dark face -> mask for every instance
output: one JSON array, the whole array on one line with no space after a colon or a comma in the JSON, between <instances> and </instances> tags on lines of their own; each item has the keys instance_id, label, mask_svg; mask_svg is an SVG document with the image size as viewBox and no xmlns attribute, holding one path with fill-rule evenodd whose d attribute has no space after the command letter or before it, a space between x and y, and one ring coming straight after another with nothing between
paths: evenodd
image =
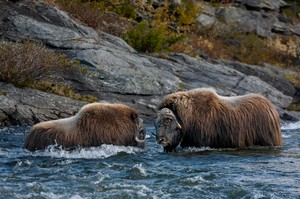
<instances>
[{"instance_id":1,"label":"dark face","mask_svg":"<svg viewBox=\"0 0 300 199\"><path fill-rule=\"evenodd\" d=\"M164 108L163 109L159 111L158 116L155 122L156 134L156 139L157 143L163 146L165 152L169 152L173 151L177 147L181 140L182 136L181 127L172 111L170 109Z\"/></svg>"}]
</instances>

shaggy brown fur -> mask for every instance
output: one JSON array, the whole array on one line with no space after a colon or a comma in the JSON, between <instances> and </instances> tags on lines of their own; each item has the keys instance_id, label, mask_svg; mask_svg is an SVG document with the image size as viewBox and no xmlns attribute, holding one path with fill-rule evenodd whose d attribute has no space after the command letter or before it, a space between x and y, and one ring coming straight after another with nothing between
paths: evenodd
<instances>
[{"instance_id":1,"label":"shaggy brown fur","mask_svg":"<svg viewBox=\"0 0 300 199\"><path fill-rule=\"evenodd\" d=\"M282 145L282 141L279 114L271 103L264 96L257 94L248 94L243 96L225 97L220 96L212 89L201 88L183 92L177 92L166 96L161 102L158 108L160 111L156 121L157 137L158 142L169 142L168 146L165 146L165 151L173 151L179 143L183 147L195 146L196 147L207 146L215 148L242 148L254 145L267 146L278 146ZM168 128L172 122L162 122L164 115L171 117L173 112L176 121L180 125L174 125L173 134L179 132L172 140L165 140L168 132L164 132ZM172 110L170 115L167 110ZM176 138L178 141L173 142Z\"/></svg>"},{"instance_id":2,"label":"shaggy brown fur","mask_svg":"<svg viewBox=\"0 0 300 199\"><path fill-rule=\"evenodd\" d=\"M46 149L46 147L57 143L65 148L75 147L79 146L84 147L98 146L102 144L109 144L129 146L145 147L145 139L146 133L141 119L139 119L137 112L128 106L117 104L92 103L82 107L76 115L69 118L54 120L52 121L42 122L33 126L26 138L24 147L30 150Z\"/></svg>"}]
</instances>

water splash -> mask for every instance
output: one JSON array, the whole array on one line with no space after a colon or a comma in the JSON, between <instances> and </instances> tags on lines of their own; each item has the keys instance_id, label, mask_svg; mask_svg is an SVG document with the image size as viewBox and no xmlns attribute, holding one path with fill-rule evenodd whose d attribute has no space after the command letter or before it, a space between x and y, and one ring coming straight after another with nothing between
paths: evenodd
<instances>
[{"instance_id":1,"label":"water splash","mask_svg":"<svg viewBox=\"0 0 300 199\"><path fill-rule=\"evenodd\" d=\"M82 159L104 159L118 154L123 152L129 154L135 154L141 152L145 151L144 150L139 148L128 146L126 147L124 146L106 145L105 144L98 147L82 148L77 149L73 150L66 150L61 148L56 145L52 145L47 148L46 150L33 152L32 153L33 156L49 156L53 158L61 158Z\"/></svg>"},{"instance_id":2,"label":"water splash","mask_svg":"<svg viewBox=\"0 0 300 199\"><path fill-rule=\"evenodd\" d=\"M138 163L140 164L136 164L132 167L135 169L137 169L142 176L147 176L147 174L146 170L142 164L143 163Z\"/></svg>"},{"instance_id":3,"label":"water splash","mask_svg":"<svg viewBox=\"0 0 300 199\"><path fill-rule=\"evenodd\" d=\"M207 151L211 151L220 150L218 149L207 147L189 147L187 148L182 150L189 152L200 152Z\"/></svg>"},{"instance_id":4,"label":"water splash","mask_svg":"<svg viewBox=\"0 0 300 199\"><path fill-rule=\"evenodd\" d=\"M282 125L282 130L291 130L300 129L300 121L293 123L289 123Z\"/></svg>"}]
</instances>

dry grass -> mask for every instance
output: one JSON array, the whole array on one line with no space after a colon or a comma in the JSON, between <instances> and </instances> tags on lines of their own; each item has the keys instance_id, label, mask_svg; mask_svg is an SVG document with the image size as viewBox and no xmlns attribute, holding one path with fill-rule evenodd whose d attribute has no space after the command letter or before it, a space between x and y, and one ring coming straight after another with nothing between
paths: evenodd
<instances>
[{"instance_id":1,"label":"dry grass","mask_svg":"<svg viewBox=\"0 0 300 199\"><path fill-rule=\"evenodd\" d=\"M209 57L213 59L234 60L250 64L258 64L265 62L287 68L292 68L296 73L299 67L300 51L299 38L298 40L291 36L282 36L271 39L264 39L259 37L253 33L246 34L235 32L237 28L233 27L227 31L219 27L213 27L207 30L199 30L193 27L195 18L201 10L194 1L182 0L182 5L170 6L169 1L165 0L163 6L155 8L146 0L137 1L119 0L98 1L78 0L59 0L62 6L65 10L95 29L110 33L117 36L121 36L136 49L143 52L165 52L169 51L185 53L197 57L200 51L206 53ZM300 4L295 1L286 1L292 7L282 10L286 15L292 18L294 22L298 22ZM136 11L144 14L149 19L148 26L140 28L141 24L139 24L132 29ZM233 0L204 0L212 5L218 6L222 4L230 4L234 2ZM299 79L299 75L286 77L296 85L300 86ZM108 11L114 12L120 15L108 15Z\"/></svg>"},{"instance_id":2,"label":"dry grass","mask_svg":"<svg viewBox=\"0 0 300 199\"><path fill-rule=\"evenodd\" d=\"M95 1L90 1L68 0L59 0L58 3L60 8L64 10L69 13L82 22L93 28L98 31L101 31L109 33L113 35L121 37L128 29L132 28L133 24L133 20L128 18L135 18L135 14L134 10L129 6L132 4L124 4L124 9L119 9L121 8L115 6L116 2L112 1L103 1L99 2ZM118 15L113 13L112 11L116 12L122 16L122 15L125 17L121 17Z\"/></svg>"},{"instance_id":3,"label":"dry grass","mask_svg":"<svg viewBox=\"0 0 300 199\"><path fill-rule=\"evenodd\" d=\"M95 97L90 95L81 95L75 92L70 88L67 86L60 84L52 82L44 81L38 81L28 86L31 88L36 89L43 91L53 93L57 95L64 96L68 97L72 99L90 102L90 103L98 101L99 100Z\"/></svg>"},{"instance_id":4,"label":"dry grass","mask_svg":"<svg viewBox=\"0 0 300 199\"><path fill-rule=\"evenodd\" d=\"M263 62L268 63L293 70L296 74L300 72L299 69L300 47L298 39L294 36L278 36L271 39L267 39L261 38L254 33L246 34L236 32L226 33L219 33L212 31L207 31L204 33L194 33L182 40L170 46L170 51L188 54L192 56L197 57L200 52L205 52L210 59L233 60L245 63L258 65ZM294 75L287 78L293 83L298 86L300 86L300 75Z\"/></svg>"},{"instance_id":5,"label":"dry grass","mask_svg":"<svg viewBox=\"0 0 300 199\"><path fill-rule=\"evenodd\" d=\"M83 96L73 91L67 86L60 83L55 83L48 79L52 79L61 78L61 74L69 69L79 70L84 73L83 68L76 62L71 61L63 54L57 53L48 49L42 44L30 42L20 43L16 43L1 41L0 46L0 80L6 82L11 83L18 87L27 87L48 92L78 100L93 102L97 101L97 98L90 96Z\"/></svg>"},{"instance_id":6,"label":"dry grass","mask_svg":"<svg viewBox=\"0 0 300 199\"><path fill-rule=\"evenodd\" d=\"M2 41L0 44L0 60L1 66L0 75L2 80L13 84L22 87L26 86L34 82L50 76L59 74L65 70L66 68L71 67L71 63L65 55L56 53L54 51L47 49L44 45L36 43L29 42L21 43L15 43Z\"/></svg>"}]
</instances>

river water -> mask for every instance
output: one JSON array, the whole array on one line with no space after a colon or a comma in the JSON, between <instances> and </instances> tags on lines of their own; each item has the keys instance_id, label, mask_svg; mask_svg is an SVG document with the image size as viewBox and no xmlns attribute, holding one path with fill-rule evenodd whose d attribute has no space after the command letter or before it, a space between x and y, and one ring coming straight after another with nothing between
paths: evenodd
<instances>
[{"instance_id":1,"label":"river water","mask_svg":"<svg viewBox=\"0 0 300 199\"><path fill-rule=\"evenodd\" d=\"M259 147L242 150L227 149L219 150L208 148L194 148L180 149L175 153L165 154L159 145L155 143L155 137L151 134L155 129L151 127L147 128L147 149L143 150L132 147L125 147L106 145L99 147L69 151L63 150L55 145L46 150L34 152L30 152L22 148L25 136L30 127L0 127L0 198L71 198L75 199L88 198L179 198L278 198L292 199L300 198L300 122L283 125L282 129L283 133L283 147L274 149Z\"/></svg>"}]
</instances>

